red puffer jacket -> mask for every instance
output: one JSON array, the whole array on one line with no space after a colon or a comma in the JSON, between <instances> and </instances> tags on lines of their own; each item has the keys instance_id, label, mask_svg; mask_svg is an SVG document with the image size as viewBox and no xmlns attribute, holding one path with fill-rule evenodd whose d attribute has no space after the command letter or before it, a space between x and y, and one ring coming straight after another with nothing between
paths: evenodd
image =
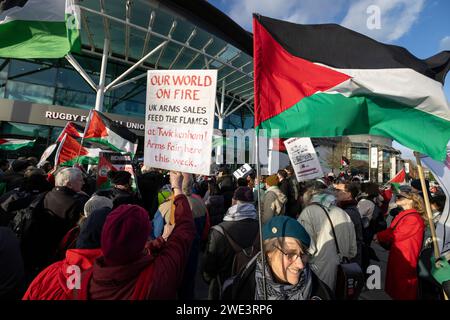
<instances>
[{"instance_id":1,"label":"red puffer jacket","mask_svg":"<svg viewBox=\"0 0 450 320\"><path fill-rule=\"evenodd\" d=\"M66 258L51 265L45 269L33 280L25 294L22 300L66 300L72 298L72 291L67 284L67 280L70 276L74 276L74 271L68 267L75 265L80 268L80 277L82 272L92 267L93 264L96 258L102 255L101 249L71 249L66 251Z\"/></svg>"}]
</instances>

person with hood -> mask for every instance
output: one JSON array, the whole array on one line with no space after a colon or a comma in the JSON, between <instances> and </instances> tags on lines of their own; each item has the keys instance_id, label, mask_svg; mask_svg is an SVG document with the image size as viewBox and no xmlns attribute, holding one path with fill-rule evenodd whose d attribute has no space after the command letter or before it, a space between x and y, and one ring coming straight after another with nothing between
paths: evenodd
<instances>
[{"instance_id":1,"label":"person with hood","mask_svg":"<svg viewBox=\"0 0 450 320\"><path fill-rule=\"evenodd\" d=\"M225 167L225 168L220 169L217 179L217 184L221 193L224 197L225 201L225 210L228 210L232 203L232 199L235 189L235 184L233 175L231 175L229 169Z\"/></svg>"},{"instance_id":2,"label":"person with hood","mask_svg":"<svg viewBox=\"0 0 450 320\"><path fill-rule=\"evenodd\" d=\"M220 290L225 280L234 275L232 270L235 254L235 250L226 237L231 238L233 242L243 249L249 248L255 244L255 240L258 234L259 224L257 220L257 213L254 205L253 192L249 187L240 187L236 189L233 198L232 205L228 210L222 222L217 226L211 229L206 247L202 271L205 281L209 283L209 288L208 299L219 299L221 293ZM253 250L248 250L256 252L256 246Z\"/></svg>"},{"instance_id":3,"label":"person with hood","mask_svg":"<svg viewBox=\"0 0 450 320\"><path fill-rule=\"evenodd\" d=\"M67 250L75 248L78 237L80 233L81 228L93 211L102 208L109 208L110 210L113 208L113 204L112 200L106 197L101 196L93 195L86 203L84 207L84 213L79 220L76 226L69 230L66 234L61 241L59 245L58 252L60 259L64 259Z\"/></svg>"},{"instance_id":4,"label":"person with hood","mask_svg":"<svg viewBox=\"0 0 450 320\"><path fill-rule=\"evenodd\" d=\"M285 206L287 201L287 197L282 193L278 186L279 182L277 175L271 175L265 179L266 189L265 195L262 201L262 223L264 224L274 216L283 215L285 214Z\"/></svg>"},{"instance_id":5,"label":"person with hood","mask_svg":"<svg viewBox=\"0 0 450 320\"><path fill-rule=\"evenodd\" d=\"M417 266L422 245L425 228L424 218L425 214L425 208L422 197L415 193L411 192L400 192L396 198L396 203L403 209L394 219L391 224L387 229L376 234L373 241L379 242L384 248L389 249L389 255L386 274L385 287L385 291L395 300L413 300L417 299L418 285Z\"/></svg>"},{"instance_id":6,"label":"person with hood","mask_svg":"<svg viewBox=\"0 0 450 320\"><path fill-rule=\"evenodd\" d=\"M26 288L24 266L21 254L19 241L13 231L6 227L0 227L0 301L9 300L19 300Z\"/></svg>"},{"instance_id":7,"label":"person with hood","mask_svg":"<svg viewBox=\"0 0 450 320\"><path fill-rule=\"evenodd\" d=\"M77 240L75 248L66 250L64 259L54 263L42 271L31 283L22 300L66 300L71 299L73 290L76 284L80 282L81 273L90 268L91 268L96 258L100 257L102 254L100 242L102 229L106 219L112 208L103 207L93 211L82 226Z\"/></svg>"},{"instance_id":8,"label":"person with hood","mask_svg":"<svg viewBox=\"0 0 450 320\"><path fill-rule=\"evenodd\" d=\"M148 211L150 219L154 219L153 218L159 206L158 199L158 191L162 188L163 184L163 176L159 172L153 171L147 171L138 176L138 179L137 179L140 192L143 195L142 200L142 206Z\"/></svg>"},{"instance_id":9,"label":"person with hood","mask_svg":"<svg viewBox=\"0 0 450 320\"><path fill-rule=\"evenodd\" d=\"M208 197L205 203L207 209L209 214L210 220L210 225L213 226L219 224L223 219L226 212L225 209L224 199L223 195L221 195L217 185L214 180L210 180L212 181L208 181Z\"/></svg>"},{"instance_id":10,"label":"person with hood","mask_svg":"<svg viewBox=\"0 0 450 320\"><path fill-rule=\"evenodd\" d=\"M108 177L111 181L113 187L109 189L97 191L95 194L99 196L109 197L113 202L115 209L122 204L139 204L136 194L132 191L131 187L132 183L131 174L127 171L114 171L112 170L108 172Z\"/></svg>"},{"instance_id":11,"label":"person with hood","mask_svg":"<svg viewBox=\"0 0 450 320\"><path fill-rule=\"evenodd\" d=\"M294 219L286 216L274 216L263 226L262 233L265 258L262 262L261 252L255 256L241 275L240 280L232 285L235 293L232 299L237 300L264 300L263 269L265 277L267 300L333 300L333 294L329 287L319 278L309 264L308 248L311 242L311 238L303 226Z\"/></svg>"},{"instance_id":12,"label":"person with hood","mask_svg":"<svg viewBox=\"0 0 450 320\"><path fill-rule=\"evenodd\" d=\"M109 214L104 225L101 236L101 249L104 255L96 259L92 268L82 274L80 290L74 290L74 299L85 300L132 300L175 299L177 295L177 290L181 283L192 242L195 236L195 229L192 212L187 199L182 190L183 174L171 172L170 177L174 195L174 219L175 223L169 236L164 232L162 237L158 239L158 247L153 248L145 248L151 232L151 224L146 211L137 205L121 205Z\"/></svg>"},{"instance_id":13,"label":"person with hood","mask_svg":"<svg viewBox=\"0 0 450 320\"><path fill-rule=\"evenodd\" d=\"M312 241L309 251L312 255L311 264L312 268L320 279L327 284L330 289L335 290L336 284L337 269L343 257L350 259L354 258L357 253L357 247L355 229L351 219L347 213L335 205L336 199L334 192L328 189L323 189L323 185L319 182L313 182L303 196L305 207L299 216L298 221L306 230L311 237ZM338 256L335 240L337 241L340 251ZM333 227L337 238L334 240Z\"/></svg>"},{"instance_id":14,"label":"person with hood","mask_svg":"<svg viewBox=\"0 0 450 320\"><path fill-rule=\"evenodd\" d=\"M357 262L362 268L362 253L364 244L362 220L359 211L357 207L358 202L355 200L359 193L359 184L355 182L339 182L336 184L337 194L337 205L347 213L352 221L355 229L356 240L357 246L357 252L356 256L352 260L352 262Z\"/></svg>"}]
</instances>

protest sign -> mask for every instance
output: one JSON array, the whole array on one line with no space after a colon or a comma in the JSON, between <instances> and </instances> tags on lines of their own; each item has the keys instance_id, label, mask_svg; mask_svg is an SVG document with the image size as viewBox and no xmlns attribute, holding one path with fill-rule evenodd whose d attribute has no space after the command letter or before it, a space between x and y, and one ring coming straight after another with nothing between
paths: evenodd
<instances>
[{"instance_id":1,"label":"protest sign","mask_svg":"<svg viewBox=\"0 0 450 320\"><path fill-rule=\"evenodd\" d=\"M286 146L287 151L295 172L298 181L303 181L320 177L324 177L320 163L310 138L290 138L284 142Z\"/></svg>"},{"instance_id":2,"label":"protest sign","mask_svg":"<svg viewBox=\"0 0 450 320\"><path fill-rule=\"evenodd\" d=\"M109 171L127 171L131 174L133 179L132 188L135 189L134 172L132 164L132 160L130 155L126 155L116 152L99 152L99 159L97 177L97 188L102 190L110 188L111 186L110 182L107 175Z\"/></svg>"},{"instance_id":3,"label":"protest sign","mask_svg":"<svg viewBox=\"0 0 450 320\"><path fill-rule=\"evenodd\" d=\"M233 174L236 179L243 178L247 176L254 171L250 165L246 163L247 164L245 164L236 170Z\"/></svg>"},{"instance_id":4,"label":"protest sign","mask_svg":"<svg viewBox=\"0 0 450 320\"><path fill-rule=\"evenodd\" d=\"M148 74L144 152L144 164L151 167L205 175L210 175L214 113L216 94L217 70L150 70Z\"/></svg>"}]
</instances>

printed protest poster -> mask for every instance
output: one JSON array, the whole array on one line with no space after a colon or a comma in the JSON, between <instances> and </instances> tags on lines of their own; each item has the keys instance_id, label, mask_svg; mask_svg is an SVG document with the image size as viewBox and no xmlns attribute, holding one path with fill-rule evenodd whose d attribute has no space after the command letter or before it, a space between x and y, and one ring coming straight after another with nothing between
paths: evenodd
<instances>
[{"instance_id":1,"label":"printed protest poster","mask_svg":"<svg viewBox=\"0 0 450 320\"><path fill-rule=\"evenodd\" d=\"M210 175L215 100L216 96L217 70L150 70L148 75L144 151L144 165L152 167L205 175Z\"/></svg>"},{"instance_id":2,"label":"printed protest poster","mask_svg":"<svg viewBox=\"0 0 450 320\"><path fill-rule=\"evenodd\" d=\"M290 138L284 142L286 146L287 151L295 172L297 179L299 182L324 176L318 157L313 146L310 138Z\"/></svg>"},{"instance_id":3,"label":"printed protest poster","mask_svg":"<svg viewBox=\"0 0 450 320\"><path fill-rule=\"evenodd\" d=\"M99 159L97 177L97 188L101 190L107 189L112 187L107 175L109 171L128 171L132 176L133 181L132 184L132 188L135 189L134 173L131 156L127 154L122 154L118 152L99 152Z\"/></svg>"},{"instance_id":4,"label":"printed protest poster","mask_svg":"<svg viewBox=\"0 0 450 320\"><path fill-rule=\"evenodd\" d=\"M235 171L233 172L233 176L237 179L241 178L245 178L246 177L253 172L253 171L252 167L248 164L246 163Z\"/></svg>"}]
</instances>

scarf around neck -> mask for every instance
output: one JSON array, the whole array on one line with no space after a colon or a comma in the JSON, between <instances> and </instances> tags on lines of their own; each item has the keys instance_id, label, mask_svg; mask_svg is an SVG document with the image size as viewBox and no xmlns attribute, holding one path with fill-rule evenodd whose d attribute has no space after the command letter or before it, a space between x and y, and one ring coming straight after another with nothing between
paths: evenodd
<instances>
[{"instance_id":1,"label":"scarf around neck","mask_svg":"<svg viewBox=\"0 0 450 320\"><path fill-rule=\"evenodd\" d=\"M312 283L311 270L307 264L300 275L299 282L295 285L276 282L273 278L272 272L266 259L264 264L265 274L267 294L267 300L306 300L310 299L312 288ZM263 267L260 253L257 258L255 274L256 287L255 294L255 300L263 300L264 298L263 278L262 269Z\"/></svg>"}]
</instances>

